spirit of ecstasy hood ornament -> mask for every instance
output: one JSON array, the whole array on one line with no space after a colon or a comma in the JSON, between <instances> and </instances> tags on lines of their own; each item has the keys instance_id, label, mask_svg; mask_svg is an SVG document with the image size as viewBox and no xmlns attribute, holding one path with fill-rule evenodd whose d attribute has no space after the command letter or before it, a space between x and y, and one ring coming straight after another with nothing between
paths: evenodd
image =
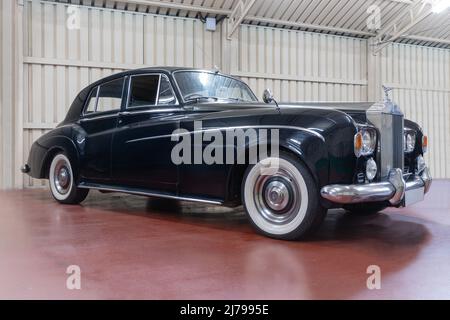
<instances>
[{"instance_id":1,"label":"spirit of ecstasy hood ornament","mask_svg":"<svg viewBox=\"0 0 450 320\"><path fill-rule=\"evenodd\" d=\"M382 87L385 94L384 102L382 103L383 107L383 112L386 113L392 114L403 115L403 113L397 104L392 101L389 95L393 88L388 87L384 85Z\"/></svg>"},{"instance_id":2,"label":"spirit of ecstasy hood ornament","mask_svg":"<svg viewBox=\"0 0 450 320\"><path fill-rule=\"evenodd\" d=\"M394 89L383 85L382 86L383 90L385 94L385 101L391 101L390 96L389 98L389 93Z\"/></svg>"}]
</instances>

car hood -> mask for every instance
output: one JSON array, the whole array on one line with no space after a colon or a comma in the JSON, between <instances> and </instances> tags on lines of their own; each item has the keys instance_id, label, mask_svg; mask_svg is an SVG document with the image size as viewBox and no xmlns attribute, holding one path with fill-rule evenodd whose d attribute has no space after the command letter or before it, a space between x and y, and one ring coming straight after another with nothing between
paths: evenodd
<instances>
[{"instance_id":1,"label":"car hood","mask_svg":"<svg viewBox=\"0 0 450 320\"><path fill-rule=\"evenodd\" d=\"M204 103L191 107L196 110L206 112L211 116L216 117L218 112L223 117L231 116L230 117L261 114L279 114L287 116L308 115L314 114L318 116L324 117L330 120L343 113L351 117L358 122L366 122L366 111L374 104L365 102L357 103L314 103L310 102L294 103L279 103L280 110L278 110L275 104L268 104L257 102L255 103Z\"/></svg>"}]
</instances>

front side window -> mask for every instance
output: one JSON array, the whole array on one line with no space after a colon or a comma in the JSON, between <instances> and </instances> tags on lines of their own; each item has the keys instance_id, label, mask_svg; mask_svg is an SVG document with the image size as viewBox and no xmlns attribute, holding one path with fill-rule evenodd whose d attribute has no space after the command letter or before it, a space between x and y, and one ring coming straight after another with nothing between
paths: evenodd
<instances>
[{"instance_id":1,"label":"front side window","mask_svg":"<svg viewBox=\"0 0 450 320\"><path fill-rule=\"evenodd\" d=\"M129 99L128 108L136 108L156 105L157 96L158 92L158 88L160 76L158 75L139 75L131 77L130 92Z\"/></svg>"},{"instance_id":2,"label":"front side window","mask_svg":"<svg viewBox=\"0 0 450 320\"><path fill-rule=\"evenodd\" d=\"M257 100L254 94L246 84L233 78L213 73L198 71L184 71L175 73L175 78L185 102L194 101L204 101L208 100L221 101L230 101L253 102L257 101Z\"/></svg>"}]
</instances>

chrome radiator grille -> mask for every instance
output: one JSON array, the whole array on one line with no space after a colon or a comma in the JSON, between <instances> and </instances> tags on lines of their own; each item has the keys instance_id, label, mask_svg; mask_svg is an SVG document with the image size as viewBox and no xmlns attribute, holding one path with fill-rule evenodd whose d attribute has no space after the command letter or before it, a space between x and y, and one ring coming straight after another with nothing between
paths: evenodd
<instances>
[{"instance_id":1,"label":"chrome radiator grille","mask_svg":"<svg viewBox=\"0 0 450 320\"><path fill-rule=\"evenodd\" d=\"M403 173L404 167L404 116L397 106L387 99L385 102L373 105L367 112L367 118L379 131L380 135L378 145L377 160L382 180L388 179L390 170L396 168L400 168Z\"/></svg>"}]
</instances>

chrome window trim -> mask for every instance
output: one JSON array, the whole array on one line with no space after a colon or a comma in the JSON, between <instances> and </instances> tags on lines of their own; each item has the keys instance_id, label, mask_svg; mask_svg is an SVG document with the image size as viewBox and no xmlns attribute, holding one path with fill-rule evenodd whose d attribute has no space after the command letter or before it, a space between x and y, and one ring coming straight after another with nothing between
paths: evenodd
<instances>
[{"instance_id":1,"label":"chrome window trim","mask_svg":"<svg viewBox=\"0 0 450 320\"><path fill-rule=\"evenodd\" d=\"M79 120L82 122L93 121L95 120L112 118L117 117L120 113L121 112L117 112L113 114L104 114L107 112L101 112L103 113L98 113L91 117L84 117Z\"/></svg>"},{"instance_id":2,"label":"chrome window trim","mask_svg":"<svg viewBox=\"0 0 450 320\"><path fill-rule=\"evenodd\" d=\"M167 107L169 108L157 108L142 110L128 110L120 112L120 115L125 115L141 114L145 114L149 113L149 114L153 113L170 112L178 112L183 111L183 109L179 107L177 108Z\"/></svg>"},{"instance_id":3,"label":"chrome window trim","mask_svg":"<svg viewBox=\"0 0 450 320\"><path fill-rule=\"evenodd\" d=\"M243 81L242 80L229 75L223 74L219 72L214 72L209 70L195 69L187 69L185 70L177 70L172 72L173 78L174 81L178 91L183 103L186 103L184 97L180 88L177 80L175 76L178 73L189 72L206 73L214 75L219 75L239 82L245 85L252 94L255 101L248 101L248 103L254 103L259 102L258 98L248 84Z\"/></svg>"}]
</instances>

